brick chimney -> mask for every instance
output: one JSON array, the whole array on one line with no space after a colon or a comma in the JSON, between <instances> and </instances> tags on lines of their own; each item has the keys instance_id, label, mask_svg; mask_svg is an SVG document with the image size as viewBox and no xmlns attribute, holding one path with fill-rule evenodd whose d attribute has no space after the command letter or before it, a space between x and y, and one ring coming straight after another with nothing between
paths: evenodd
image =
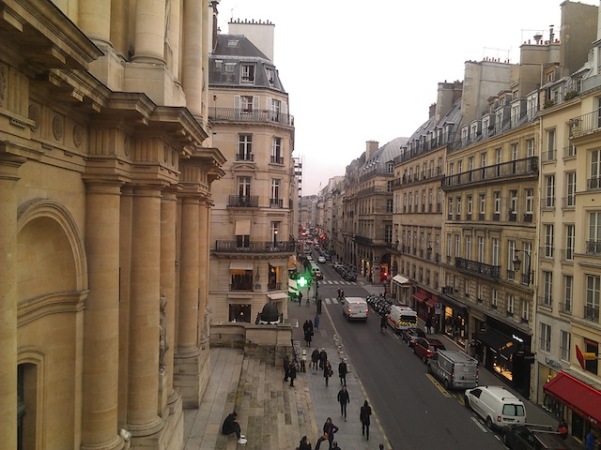
<instances>
[{"instance_id":1,"label":"brick chimney","mask_svg":"<svg viewBox=\"0 0 601 450\"><path fill-rule=\"evenodd\" d=\"M369 140L367 141L366 142L366 160L369 160L378 149L379 147L379 141Z\"/></svg>"}]
</instances>

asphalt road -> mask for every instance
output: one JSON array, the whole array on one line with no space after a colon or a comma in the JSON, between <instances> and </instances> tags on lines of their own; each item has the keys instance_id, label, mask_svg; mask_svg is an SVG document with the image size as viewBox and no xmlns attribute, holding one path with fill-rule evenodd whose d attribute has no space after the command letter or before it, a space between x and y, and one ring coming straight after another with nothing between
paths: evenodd
<instances>
[{"instance_id":1,"label":"asphalt road","mask_svg":"<svg viewBox=\"0 0 601 450\"><path fill-rule=\"evenodd\" d=\"M389 328L383 335L379 329L379 317L371 311L367 322L348 322L342 315L340 305L325 301L323 305L353 364L354 373L358 376L380 420L382 427L395 449L501 449L505 448L497 434L488 430L463 404L461 392L447 392L437 381L427 374L427 368ZM339 287L343 287L347 296L365 296L369 293L364 286L327 284L327 280L342 280L328 263L320 265L325 281L320 283L319 296L324 299L335 298Z\"/></svg>"}]
</instances>

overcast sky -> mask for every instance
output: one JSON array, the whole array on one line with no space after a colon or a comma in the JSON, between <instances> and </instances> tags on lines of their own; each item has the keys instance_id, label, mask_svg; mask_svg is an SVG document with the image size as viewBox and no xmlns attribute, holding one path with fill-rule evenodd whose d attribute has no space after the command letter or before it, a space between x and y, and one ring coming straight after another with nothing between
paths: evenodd
<instances>
[{"instance_id":1,"label":"overcast sky","mask_svg":"<svg viewBox=\"0 0 601 450\"><path fill-rule=\"evenodd\" d=\"M377 140L381 146L397 137L409 137L428 117L428 107L436 101L437 83L445 81L463 80L464 64L467 60L480 61L486 56L519 63L519 46L539 32L548 38L550 25L555 25L556 38L560 33L560 0L507 0L496 2L477 0L371 0L365 3L345 0L222 0L218 7L220 32L227 33L229 19L268 20L275 24L274 60L290 100L290 112L295 118L296 138L294 155L303 159L303 195L315 194L334 176L343 175L346 166L363 152L367 140ZM600 4L593 0L582 0L586 4Z\"/></svg>"}]
</instances>

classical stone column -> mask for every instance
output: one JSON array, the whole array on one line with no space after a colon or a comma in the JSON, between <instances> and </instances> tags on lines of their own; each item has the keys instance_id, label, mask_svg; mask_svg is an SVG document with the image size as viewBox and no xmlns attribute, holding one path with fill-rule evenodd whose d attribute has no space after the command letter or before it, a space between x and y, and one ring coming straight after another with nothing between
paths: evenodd
<instances>
[{"instance_id":1,"label":"classical stone column","mask_svg":"<svg viewBox=\"0 0 601 450\"><path fill-rule=\"evenodd\" d=\"M0 265L0 335L0 399L0 421L2 429L2 446L11 449L17 448L17 300L17 201L16 186L19 179L18 170L26 159L15 158L4 159L3 156L0 160Z\"/></svg>"},{"instance_id":2,"label":"classical stone column","mask_svg":"<svg viewBox=\"0 0 601 450\"><path fill-rule=\"evenodd\" d=\"M166 16L166 10L170 5L170 0L137 0L135 15L134 54L133 60L141 60L145 62L149 62L164 63L164 50L165 32L167 27Z\"/></svg>"},{"instance_id":3,"label":"classical stone column","mask_svg":"<svg viewBox=\"0 0 601 450\"><path fill-rule=\"evenodd\" d=\"M121 448L122 442L116 432L118 423L118 383L119 365L116 356L119 352L119 303L120 189L121 183L109 183L88 181L86 199L86 248L90 291L88 295L84 317L82 415L82 449L111 448Z\"/></svg>"},{"instance_id":4,"label":"classical stone column","mask_svg":"<svg viewBox=\"0 0 601 450\"><path fill-rule=\"evenodd\" d=\"M134 437L148 436L159 431L163 424L157 414L159 385L160 311L160 272L161 192L158 186L139 186L134 190L131 265L131 287L129 335L128 419L128 427Z\"/></svg>"},{"instance_id":5,"label":"classical stone column","mask_svg":"<svg viewBox=\"0 0 601 450\"><path fill-rule=\"evenodd\" d=\"M197 329L199 294L199 248L198 244L199 236L199 198L185 196L182 200L181 249L180 280L180 294L178 324L178 350L185 353L197 349Z\"/></svg>"},{"instance_id":6,"label":"classical stone column","mask_svg":"<svg viewBox=\"0 0 601 450\"><path fill-rule=\"evenodd\" d=\"M162 316L166 329L161 331L164 335L166 348L163 356L159 362L162 368L161 374L167 377L165 382L166 390L165 394L169 396L168 403L176 400L177 396L173 388L173 367L175 343L175 315L176 293L176 228L177 224L176 217L176 210L177 204L176 193L171 191L164 191L161 203L161 294L165 299L166 303Z\"/></svg>"},{"instance_id":7,"label":"classical stone column","mask_svg":"<svg viewBox=\"0 0 601 450\"><path fill-rule=\"evenodd\" d=\"M200 293L199 320L201 320L201 333L200 335L201 341L207 337L204 329L204 318L207 313L208 296L209 288L209 250L210 228L210 211L211 205L210 201L206 200L201 203L199 214L199 277Z\"/></svg>"},{"instance_id":8,"label":"classical stone column","mask_svg":"<svg viewBox=\"0 0 601 450\"><path fill-rule=\"evenodd\" d=\"M78 26L85 32L87 36L94 40L109 44L110 43L111 21L111 0L80 0L78 6L79 10L78 19Z\"/></svg>"},{"instance_id":9,"label":"classical stone column","mask_svg":"<svg viewBox=\"0 0 601 450\"><path fill-rule=\"evenodd\" d=\"M193 115L199 119L202 114L202 102L203 68L202 60L203 54L203 21L202 23L203 8L207 8L206 2L194 0L184 0L183 53L183 72L182 83L184 92L186 96L186 105Z\"/></svg>"}]
</instances>

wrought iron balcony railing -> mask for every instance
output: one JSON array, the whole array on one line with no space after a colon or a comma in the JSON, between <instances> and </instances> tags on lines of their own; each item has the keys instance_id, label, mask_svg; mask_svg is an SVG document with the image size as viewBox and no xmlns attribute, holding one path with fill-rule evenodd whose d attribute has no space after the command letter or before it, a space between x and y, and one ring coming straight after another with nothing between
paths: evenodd
<instances>
[{"instance_id":1,"label":"wrought iron balcony railing","mask_svg":"<svg viewBox=\"0 0 601 450\"><path fill-rule=\"evenodd\" d=\"M254 195L243 196L237 195L230 195L228 201L228 207L258 207L258 196Z\"/></svg>"},{"instance_id":2,"label":"wrought iron balcony railing","mask_svg":"<svg viewBox=\"0 0 601 450\"><path fill-rule=\"evenodd\" d=\"M271 155L271 160L270 160L272 164L284 164L284 158L280 156Z\"/></svg>"},{"instance_id":3,"label":"wrought iron balcony railing","mask_svg":"<svg viewBox=\"0 0 601 450\"><path fill-rule=\"evenodd\" d=\"M457 174L443 177L441 181L442 190L449 190L466 187L466 185L486 183L497 180L517 177L534 176L538 175L538 157L533 156L526 158L492 165L477 169L475 169Z\"/></svg>"},{"instance_id":4,"label":"wrought iron balcony railing","mask_svg":"<svg viewBox=\"0 0 601 450\"><path fill-rule=\"evenodd\" d=\"M283 199L271 198L270 201L270 208L283 208Z\"/></svg>"},{"instance_id":5,"label":"wrought iron balcony railing","mask_svg":"<svg viewBox=\"0 0 601 450\"><path fill-rule=\"evenodd\" d=\"M498 279L500 276L500 266L495 266L479 262L458 257L455 257L455 267L461 270L482 276L494 279Z\"/></svg>"},{"instance_id":6,"label":"wrought iron balcony railing","mask_svg":"<svg viewBox=\"0 0 601 450\"><path fill-rule=\"evenodd\" d=\"M294 242L288 242L290 241L283 242L259 241L241 242L234 240L216 240L215 252L232 253L290 253L294 252L295 248Z\"/></svg>"},{"instance_id":7,"label":"wrought iron balcony railing","mask_svg":"<svg viewBox=\"0 0 601 450\"><path fill-rule=\"evenodd\" d=\"M248 122L271 123L275 123L286 126L294 126L294 117L291 115L282 113L277 111L261 109L229 108L215 107L209 107L209 120L216 121Z\"/></svg>"}]
</instances>

